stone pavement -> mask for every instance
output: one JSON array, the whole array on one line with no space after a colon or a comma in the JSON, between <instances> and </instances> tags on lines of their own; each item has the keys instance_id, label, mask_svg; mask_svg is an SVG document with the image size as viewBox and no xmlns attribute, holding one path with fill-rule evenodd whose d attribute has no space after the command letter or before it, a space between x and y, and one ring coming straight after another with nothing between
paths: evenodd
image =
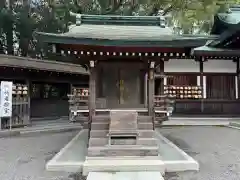
<instances>
[{"instance_id":1,"label":"stone pavement","mask_svg":"<svg viewBox=\"0 0 240 180\"><path fill-rule=\"evenodd\" d=\"M67 121L63 121L59 120L61 121L47 121L33 122L31 126L29 126L21 128L16 128L9 130L10 129L0 131L0 138L4 137L13 136L31 136L35 134L36 135L43 133L57 133L71 131L77 130L81 130L82 128L82 126L78 123L70 123Z\"/></svg>"},{"instance_id":2,"label":"stone pavement","mask_svg":"<svg viewBox=\"0 0 240 180\"><path fill-rule=\"evenodd\" d=\"M169 117L171 118L167 121L164 121L162 125L169 126L228 126L230 122L240 122L240 118L228 118L206 117L208 118L198 117L195 118L191 117Z\"/></svg>"}]
</instances>

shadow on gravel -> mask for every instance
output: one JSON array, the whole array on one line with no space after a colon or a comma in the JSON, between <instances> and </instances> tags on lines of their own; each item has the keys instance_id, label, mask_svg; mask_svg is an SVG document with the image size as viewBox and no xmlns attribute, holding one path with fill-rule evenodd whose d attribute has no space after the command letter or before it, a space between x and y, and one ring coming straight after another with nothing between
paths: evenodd
<instances>
[{"instance_id":1,"label":"shadow on gravel","mask_svg":"<svg viewBox=\"0 0 240 180\"><path fill-rule=\"evenodd\" d=\"M69 177L70 178L73 180L86 180L86 177L82 176L81 173L72 173L74 174L70 174Z\"/></svg>"},{"instance_id":2,"label":"shadow on gravel","mask_svg":"<svg viewBox=\"0 0 240 180\"><path fill-rule=\"evenodd\" d=\"M169 134L163 136L165 137L181 149L188 154L188 155L193 157L199 154L199 152L193 151L189 145L182 139L180 139L176 137L172 136Z\"/></svg>"},{"instance_id":3,"label":"shadow on gravel","mask_svg":"<svg viewBox=\"0 0 240 180\"><path fill-rule=\"evenodd\" d=\"M176 172L170 173L166 173L164 176L164 180L196 180L198 179L194 178L194 174L198 173L199 172L185 171L187 172L182 172L174 173ZM185 176L188 178L184 178L184 174Z\"/></svg>"},{"instance_id":4,"label":"shadow on gravel","mask_svg":"<svg viewBox=\"0 0 240 180\"><path fill-rule=\"evenodd\" d=\"M45 157L45 162L47 162L51 160L58 152L56 149L55 151L53 151L45 153L43 154L47 157Z\"/></svg>"}]
</instances>

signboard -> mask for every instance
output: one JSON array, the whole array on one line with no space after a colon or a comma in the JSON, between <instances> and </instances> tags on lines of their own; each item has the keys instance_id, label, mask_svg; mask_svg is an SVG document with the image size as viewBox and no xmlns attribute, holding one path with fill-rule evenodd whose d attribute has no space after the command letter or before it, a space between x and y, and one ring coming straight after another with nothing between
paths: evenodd
<instances>
[{"instance_id":1,"label":"signboard","mask_svg":"<svg viewBox=\"0 0 240 180\"><path fill-rule=\"evenodd\" d=\"M8 81L1 81L1 91L0 96L1 94L0 99L0 116L3 117L11 117L12 115L12 89L13 83Z\"/></svg>"}]
</instances>

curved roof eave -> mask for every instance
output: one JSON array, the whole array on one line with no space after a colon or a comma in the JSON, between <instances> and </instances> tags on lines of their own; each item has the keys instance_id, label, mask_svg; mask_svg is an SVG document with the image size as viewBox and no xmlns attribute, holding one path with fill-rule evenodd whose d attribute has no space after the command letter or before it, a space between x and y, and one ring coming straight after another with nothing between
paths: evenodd
<instances>
[{"instance_id":1,"label":"curved roof eave","mask_svg":"<svg viewBox=\"0 0 240 180\"><path fill-rule=\"evenodd\" d=\"M122 47L126 46L126 47L130 46L141 47L183 47L183 45L186 47L195 47L204 45L208 40L214 40L218 39L219 36L213 35L206 36L196 35L165 35L159 36L157 39L156 37L152 38L129 38L131 37L126 38L122 38L108 39L103 37L101 38L89 38L74 36L68 36L70 35L65 33L63 34L55 34L49 33L37 32L37 35L41 37L39 37L43 42L61 44L72 44L87 45L108 46L122 46Z\"/></svg>"}]
</instances>

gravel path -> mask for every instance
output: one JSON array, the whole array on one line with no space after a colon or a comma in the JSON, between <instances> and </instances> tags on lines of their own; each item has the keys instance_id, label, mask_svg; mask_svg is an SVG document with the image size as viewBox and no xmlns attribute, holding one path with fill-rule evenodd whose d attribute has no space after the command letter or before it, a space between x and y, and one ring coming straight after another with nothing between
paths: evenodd
<instances>
[{"instance_id":1,"label":"gravel path","mask_svg":"<svg viewBox=\"0 0 240 180\"><path fill-rule=\"evenodd\" d=\"M200 166L200 172L176 173L166 174L165 180L240 180L240 139L239 141L240 134L240 130L222 127L173 127L169 128L165 128L160 130L162 134L181 148L199 162Z\"/></svg>"},{"instance_id":2,"label":"gravel path","mask_svg":"<svg viewBox=\"0 0 240 180\"><path fill-rule=\"evenodd\" d=\"M29 137L18 137L4 138L0 138L0 180L71 180L73 179L71 174L63 173L49 172L45 170L45 166L46 162L50 159L74 137L77 133L76 131L74 132L69 132L50 134L42 134L37 136Z\"/></svg>"}]
</instances>

